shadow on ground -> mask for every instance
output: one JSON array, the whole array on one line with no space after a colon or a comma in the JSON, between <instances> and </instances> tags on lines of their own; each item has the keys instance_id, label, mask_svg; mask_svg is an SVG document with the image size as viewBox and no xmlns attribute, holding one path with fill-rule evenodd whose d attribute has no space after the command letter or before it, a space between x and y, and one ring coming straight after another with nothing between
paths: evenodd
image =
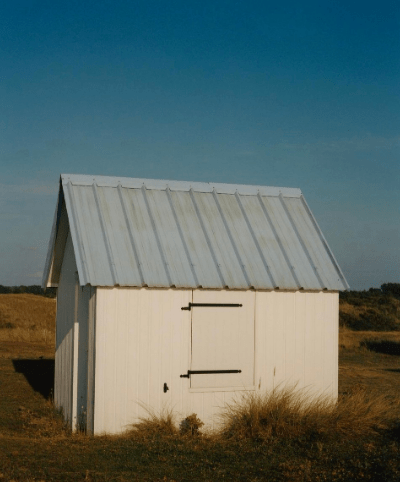
<instances>
[{"instance_id":1,"label":"shadow on ground","mask_svg":"<svg viewBox=\"0 0 400 482\"><path fill-rule=\"evenodd\" d=\"M44 398L48 399L52 397L54 386L54 368L55 364L54 359L16 359L12 360L15 371L23 374L33 389L41 394Z\"/></svg>"},{"instance_id":2,"label":"shadow on ground","mask_svg":"<svg viewBox=\"0 0 400 482\"><path fill-rule=\"evenodd\" d=\"M378 352L376 353L390 354L388 355L400 356L400 343L393 341L375 341L369 340L371 341L364 341L360 344L368 349L368 350Z\"/></svg>"},{"instance_id":3,"label":"shadow on ground","mask_svg":"<svg viewBox=\"0 0 400 482\"><path fill-rule=\"evenodd\" d=\"M393 440L397 441L398 443L400 440L400 422L398 422L392 427L388 430L386 431L386 435Z\"/></svg>"}]
</instances>

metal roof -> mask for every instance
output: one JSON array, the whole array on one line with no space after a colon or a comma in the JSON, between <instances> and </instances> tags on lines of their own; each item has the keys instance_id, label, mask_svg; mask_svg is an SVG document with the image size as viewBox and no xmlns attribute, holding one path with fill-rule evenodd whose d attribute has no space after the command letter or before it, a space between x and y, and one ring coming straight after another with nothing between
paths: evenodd
<instances>
[{"instance_id":1,"label":"metal roof","mask_svg":"<svg viewBox=\"0 0 400 482\"><path fill-rule=\"evenodd\" d=\"M67 230L59 228L63 211L67 214L76 260L80 284L98 286L168 287L185 288L271 289L340 290L348 289L348 285L302 194L299 189L258 186L75 175L61 175L59 195L42 286L56 286L59 279L54 279L55 247L61 237L65 238Z\"/></svg>"}]
</instances>

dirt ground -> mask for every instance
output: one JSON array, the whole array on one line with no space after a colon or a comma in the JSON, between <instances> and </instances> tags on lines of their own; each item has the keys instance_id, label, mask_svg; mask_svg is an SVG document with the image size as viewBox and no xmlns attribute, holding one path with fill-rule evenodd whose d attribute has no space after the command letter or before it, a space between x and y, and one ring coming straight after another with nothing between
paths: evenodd
<instances>
[{"instance_id":1,"label":"dirt ground","mask_svg":"<svg viewBox=\"0 0 400 482\"><path fill-rule=\"evenodd\" d=\"M399 354L389 354L376 352L366 348L361 348L352 350L340 350L339 359L339 393L345 393L357 387L363 388L368 391L384 393L397 405L400 398L400 358ZM381 348L378 343L378 349Z\"/></svg>"}]
</instances>

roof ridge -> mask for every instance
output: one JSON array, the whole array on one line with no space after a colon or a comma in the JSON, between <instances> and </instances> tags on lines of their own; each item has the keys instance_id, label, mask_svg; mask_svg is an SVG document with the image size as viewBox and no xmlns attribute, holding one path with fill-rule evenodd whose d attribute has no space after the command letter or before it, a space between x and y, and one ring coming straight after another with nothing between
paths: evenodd
<instances>
[{"instance_id":1,"label":"roof ridge","mask_svg":"<svg viewBox=\"0 0 400 482\"><path fill-rule=\"evenodd\" d=\"M303 194L299 188L283 187L261 185L208 182L188 181L157 179L124 177L112 176L69 174L61 174L61 179L63 183L70 182L74 185L91 185L96 184L102 187L117 187L120 185L125 188L142 188L143 186L147 189L164 190L168 188L172 191L179 191L210 192L216 191L219 194L229 194L256 195L259 193L263 196L279 196L280 194L290 197L299 197Z\"/></svg>"}]
</instances>

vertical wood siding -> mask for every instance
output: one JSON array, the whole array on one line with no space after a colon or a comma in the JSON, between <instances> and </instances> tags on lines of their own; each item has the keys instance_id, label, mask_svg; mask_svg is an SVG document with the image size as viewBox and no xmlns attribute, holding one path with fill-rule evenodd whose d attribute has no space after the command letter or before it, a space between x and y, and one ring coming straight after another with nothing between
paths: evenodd
<instances>
[{"instance_id":1,"label":"vertical wood siding","mask_svg":"<svg viewBox=\"0 0 400 482\"><path fill-rule=\"evenodd\" d=\"M95 327L96 305L96 287L90 287L90 294L88 310L88 327L87 350L87 361L88 365L87 370L87 394L86 417L86 428L88 434L93 434L94 430L94 400L95 394L94 390L95 376Z\"/></svg>"},{"instance_id":2,"label":"vertical wood siding","mask_svg":"<svg viewBox=\"0 0 400 482\"><path fill-rule=\"evenodd\" d=\"M326 292L274 292L256 292L256 386L262 390L269 390L279 387L295 385L300 389L306 389L309 393L324 394L334 397L338 395L338 293Z\"/></svg>"},{"instance_id":3,"label":"vertical wood siding","mask_svg":"<svg viewBox=\"0 0 400 482\"><path fill-rule=\"evenodd\" d=\"M109 432L119 432L126 429L141 416L147 415L144 407L151 407L157 410L172 407L178 412L185 411L188 405L184 397L189 381L179 377L188 370L190 357L190 312L181 310L182 305L186 307L191 299L191 290L158 290L119 288L113 289L97 288L96 325L96 353L94 433ZM165 382L170 389L166 393L162 390Z\"/></svg>"},{"instance_id":4,"label":"vertical wood siding","mask_svg":"<svg viewBox=\"0 0 400 482\"><path fill-rule=\"evenodd\" d=\"M78 425L85 425L87 409L88 359L88 326L90 287L80 288L77 278L77 270L71 238L68 234L60 278L60 283L57 294L56 350L55 359L55 388L54 393L55 405L63 411L64 416L73 430Z\"/></svg>"},{"instance_id":5,"label":"vertical wood siding","mask_svg":"<svg viewBox=\"0 0 400 482\"><path fill-rule=\"evenodd\" d=\"M81 287L77 286L77 320L75 324L77 332L77 337L75 346L77 367L76 372L77 379L76 384L77 388L76 401L76 418L75 423L82 428L86 427L87 419L87 398L88 376L88 331L89 309L89 303L91 291L91 287L89 286Z\"/></svg>"},{"instance_id":6,"label":"vertical wood siding","mask_svg":"<svg viewBox=\"0 0 400 482\"><path fill-rule=\"evenodd\" d=\"M72 421L72 396L73 364L74 318L75 320L75 291L76 281L75 277L76 267L74 254L70 235L68 235L60 277L59 286L57 296L56 348L55 359L55 379L54 398L56 407L62 410L65 418L70 424Z\"/></svg>"},{"instance_id":7,"label":"vertical wood siding","mask_svg":"<svg viewBox=\"0 0 400 482\"><path fill-rule=\"evenodd\" d=\"M125 430L140 417L146 416L146 407L157 412L170 408L174 410L177 421L194 412L211 428L215 422L220 407L244 393L239 389L190 389L190 378L180 378L191 366L191 311L180 310L192 300L192 291L175 289L97 288L96 293L95 379L94 384L95 395L93 429L94 433L117 433ZM255 388L262 390L293 384L316 393L323 393L337 397L338 294L329 292L312 293L302 292L257 292L255 294ZM162 390L165 382L170 389L166 393Z\"/></svg>"}]
</instances>

